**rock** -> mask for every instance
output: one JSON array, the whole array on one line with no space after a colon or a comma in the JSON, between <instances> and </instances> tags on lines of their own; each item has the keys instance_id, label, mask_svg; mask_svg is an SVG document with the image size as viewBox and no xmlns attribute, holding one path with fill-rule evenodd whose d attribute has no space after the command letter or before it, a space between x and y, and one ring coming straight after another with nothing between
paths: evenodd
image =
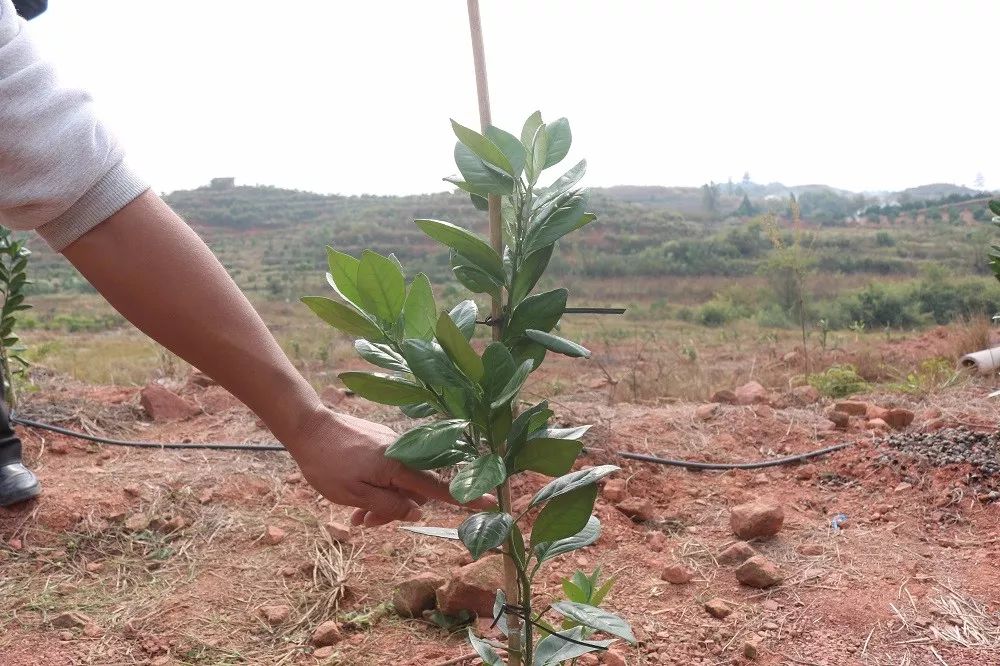
<instances>
[{"instance_id":1,"label":"rock","mask_svg":"<svg viewBox=\"0 0 1000 666\"><path fill-rule=\"evenodd\" d=\"M797 386L792 391L792 395L795 401L804 405L809 405L817 403L821 399L821 395L817 389L810 385Z\"/></svg>"},{"instance_id":2,"label":"rock","mask_svg":"<svg viewBox=\"0 0 1000 666\"><path fill-rule=\"evenodd\" d=\"M161 532L169 534L184 528L186 526L186 522L183 516L175 515L164 523L160 529Z\"/></svg>"},{"instance_id":3,"label":"rock","mask_svg":"<svg viewBox=\"0 0 1000 666\"><path fill-rule=\"evenodd\" d=\"M156 384L149 384L140 391L140 403L143 409L153 421L171 421L188 419L200 413L201 409L197 406L163 387Z\"/></svg>"},{"instance_id":4,"label":"rock","mask_svg":"<svg viewBox=\"0 0 1000 666\"><path fill-rule=\"evenodd\" d=\"M915 417L912 411L902 408L890 409L884 420L894 429L899 430L904 429L912 423Z\"/></svg>"},{"instance_id":5,"label":"rock","mask_svg":"<svg viewBox=\"0 0 1000 666\"><path fill-rule=\"evenodd\" d=\"M771 612L777 612L781 608L780 604L776 601L772 599L767 599L762 602L761 607L765 610Z\"/></svg>"},{"instance_id":6,"label":"rock","mask_svg":"<svg viewBox=\"0 0 1000 666\"><path fill-rule=\"evenodd\" d=\"M713 402L698 406L695 411L695 418L699 420L705 421L709 420L719 412L720 407L720 403Z\"/></svg>"},{"instance_id":7,"label":"rock","mask_svg":"<svg viewBox=\"0 0 1000 666\"><path fill-rule=\"evenodd\" d=\"M608 666L627 666L627 663L625 659L621 654L614 650L609 650L602 655L603 663Z\"/></svg>"},{"instance_id":8,"label":"rock","mask_svg":"<svg viewBox=\"0 0 1000 666\"><path fill-rule=\"evenodd\" d=\"M755 639L749 639L744 642L742 649L742 653L745 658L749 660L755 660L759 654L759 641Z\"/></svg>"},{"instance_id":9,"label":"rock","mask_svg":"<svg viewBox=\"0 0 1000 666\"><path fill-rule=\"evenodd\" d=\"M850 416L843 412L835 410L828 410L826 413L827 418L838 428L845 429L848 427L850 420Z\"/></svg>"},{"instance_id":10,"label":"rock","mask_svg":"<svg viewBox=\"0 0 1000 666\"><path fill-rule=\"evenodd\" d=\"M760 589L768 588L781 582L783 578L775 565L763 555L757 555L747 560L735 570L735 576L741 584Z\"/></svg>"},{"instance_id":11,"label":"rock","mask_svg":"<svg viewBox=\"0 0 1000 666\"><path fill-rule=\"evenodd\" d=\"M714 393L710 398L710 402L726 404L738 404L738 399L736 393L728 389L724 389Z\"/></svg>"},{"instance_id":12,"label":"rock","mask_svg":"<svg viewBox=\"0 0 1000 666\"><path fill-rule=\"evenodd\" d=\"M926 433L933 432L945 428L947 424L946 420L942 418L935 418L925 422L921 427L921 431Z\"/></svg>"},{"instance_id":13,"label":"rock","mask_svg":"<svg viewBox=\"0 0 1000 666\"><path fill-rule=\"evenodd\" d=\"M819 544L812 543L810 544L802 544L797 548L797 552L802 555L811 557L823 555L825 551L824 547Z\"/></svg>"},{"instance_id":14,"label":"rock","mask_svg":"<svg viewBox=\"0 0 1000 666\"><path fill-rule=\"evenodd\" d=\"M761 403L768 403L770 400L767 390L759 383L755 381L751 381L735 389L735 395L739 404L746 405Z\"/></svg>"},{"instance_id":15,"label":"rock","mask_svg":"<svg viewBox=\"0 0 1000 666\"><path fill-rule=\"evenodd\" d=\"M654 552L661 552L666 549L668 545L668 541L665 534L659 531L648 532L646 537L647 547Z\"/></svg>"},{"instance_id":16,"label":"rock","mask_svg":"<svg viewBox=\"0 0 1000 666\"><path fill-rule=\"evenodd\" d=\"M264 542L269 545L276 545L282 542L286 536L286 532L282 529L276 526L267 526L262 538Z\"/></svg>"},{"instance_id":17,"label":"rock","mask_svg":"<svg viewBox=\"0 0 1000 666\"><path fill-rule=\"evenodd\" d=\"M64 641L68 641L73 639L74 635L71 631L67 630L63 630L58 632L58 636L59 640Z\"/></svg>"},{"instance_id":18,"label":"rock","mask_svg":"<svg viewBox=\"0 0 1000 666\"><path fill-rule=\"evenodd\" d=\"M345 544L350 543L352 534L350 527L341 523L333 521L324 524L324 529L333 541Z\"/></svg>"},{"instance_id":19,"label":"rock","mask_svg":"<svg viewBox=\"0 0 1000 666\"><path fill-rule=\"evenodd\" d=\"M602 494L608 501L613 503L618 502L624 499L626 495L625 485L625 481L621 479L611 479L606 481L603 487Z\"/></svg>"},{"instance_id":20,"label":"rock","mask_svg":"<svg viewBox=\"0 0 1000 666\"><path fill-rule=\"evenodd\" d=\"M187 380L187 384L194 387L205 388L219 385L216 381L208 375L198 370L194 370L189 376Z\"/></svg>"},{"instance_id":21,"label":"rock","mask_svg":"<svg viewBox=\"0 0 1000 666\"><path fill-rule=\"evenodd\" d=\"M320 393L321 400L327 407L333 407L338 405L347 397L348 393L345 389L333 386L326 386Z\"/></svg>"},{"instance_id":22,"label":"rock","mask_svg":"<svg viewBox=\"0 0 1000 666\"><path fill-rule=\"evenodd\" d=\"M880 418L872 418L867 421L867 427L872 430L881 431L887 431L891 429L888 423L884 420Z\"/></svg>"},{"instance_id":23,"label":"rock","mask_svg":"<svg viewBox=\"0 0 1000 666\"><path fill-rule=\"evenodd\" d=\"M869 419L880 419L885 420L889 412L889 410L874 404L869 404L865 416Z\"/></svg>"},{"instance_id":24,"label":"rock","mask_svg":"<svg viewBox=\"0 0 1000 666\"><path fill-rule=\"evenodd\" d=\"M326 646L324 647L320 647L313 651L312 656L317 659L320 660L326 659L332 656L334 652L334 648L331 646Z\"/></svg>"},{"instance_id":25,"label":"rock","mask_svg":"<svg viewBox=\"0 0 1000 666\"><path fill-rule=\"evenodd\" d=\"M647 498L629 497L619 502L615 505L617 509L634 521L641 522L651 520L655 517L654 508L651 501Z\"/></svg>"},{"instance_id":26,"label":"rock","mask_svg":"<svg viewBox=\"0 0 1000 666\"><path fill-rule=\"evenodd\" d=\"M690 582L694 577L694 573L687 567L679 563L675 563L666 566L661 573L661 579L675 585L681 585Z\"/></svg>"},{"instance_id":27,"label":"rock","mask_svg":"<svg viewBox=\"0 0 1000 666\"><path fill-rule=\"evenodd\" d=\"M81 628L94 623L90 617L82 613L72 611L60 613L51 622L51 627L62 629Z\"/></svg>"},{"instance_id":28,"label":"rock","mask_svg":"<svg viewBox=\"0 0 1000 666\"><path fill-rule=\"evenodd\" d=\"M69 446L67 443L60 441L56 441L51 443L48 447L49 452L55 454L61 455L65 455L69 454L70 450Z\"/></svg>"},{"instance_id":29,"label":"rock","mask_svg":"<svg viewBox=\"0 0 1000 666\"><path fill-rule=\"evenodd\" d=\"M94 623L90 623L83 627L82 632L84 636L91 638L96 638L104 635L104 630L98 625Z\"/></svg>"},{"instance_id":30,"label":"rock","mask_svg":"<svg viewBox=\"0 0 1000 666\"><path fill-rule=\"evenodd\" d=\"M436 590L446 583L443 578L432 573L422 573L412 578L405 580L395 587L392 598L392 603L395 610L400 616L410 618L421 617L424 610L431 610L435 607L436 599Z\"/></svg>"},{"instance_id":31,"label":"rock","mask_svg":"<svg viewBox=\"0 0 1000 666\"><path fill-rule=\"evenodd\" d=\"M730 518L730 527L736 535L745 540L773 536L781 530L784 519L784 509L776 503L759 500L732 508Z\"/></svg>"},{"instance_id":32,"label":"rock","mask_svg":"<svg viewBox=\"0 0 1000 666\"><path fill-rule=\"evenodd\" d=\"M289 618L292 609L289 605L270 605L261 607L260 612L266 621L272 626L276 626L284 623Z\"/></svg>"},{"instance_id":33,"label":"rock","mask_svg":"<svg viewBox=\"0 0 1000 666\"><path fill-rule=\"evenodd\" d=\"M753 548L747 543L742 540L731 545L722 551L717 557L718 562L722 564L740 564L756 554Z\"/></svg>"},{"instance_id":34,"label":"rock","mask_svg":"<svg viewBox=\"0 0 1000 666\"><path fill-rule=\"evenodd\" d=\"M868 403L861 401L846 400L835 402L834 409L852 416L866 416L869 407Z\"/></svg>"},{"instance_id":35,"label":"rock","mask_svg":"<svg viewBox=\"0 0 1000 666\"><path fill-rule=\"evenodd\" d=\"M93 573L97 573L103 571L104 567L104 562L88 562L85 567L86 571Z\"/></svg>"},{"instance_id":36,"label":"rock","mask_svg":"<svg viewBox=\"0 0 1000 666\"><path fill-rule=\"evenodd\" d=\"M502 556L488 556L459 568L436 592L437 606L441 612L450 615L456 615L463 610L471 611L483 617L491 616L496 590L503 587Z\"/></svg>"},{"instance_id":37,"label":"rock","mask_svg":"<svg viewBox=\"0 0 1000 666\"><path fill-rule=\"evenodd\" d=\"M318 625L312 634L310 641L313 646L318 647L323 647L332 645L340 641L342 637L340 629L338 625L335 621L331 620L322 623Z\"/></svg>"},{"instance_id":38,"label":"rock","mask_svg":"<svg viewBox=\"0 0 1000 666\"><path fill-rule=\"evenodd\" d=\"M893 490L894 493L900 493L905 492L912 489L913 485L908 482L900 482Z\"/></svg>"},{"instance_id":39,"label":"rock","mask_svg":"<svg viewBox=\"0 0 1000 666\"><path fill-rule=\"evenodd\" d=\"M713 598L704 604L704 608L711 616L719 619L723 619L727 617L732 613L732 609L727 602L719 598Z\"/></svg>"},{"instance_id":40,"label":"rock","mask_svg":"<svg viewBox=\"0 0 1000 666\"><path fill-rule=\"evenodd\" d=\"M816 465L812 464L803 464L794 469L795 479L804 481L812 479L815 476L817 469Z\"/></svg>"},{"instance_id":41,"label":"rock","mask_svg":"<svg viewBox=\"0 0 1000 666\"><path fill-rule=\"evenodd\" d=\"M303 480L303 475L299 472L294 472L289 474L284 477L284 482L287 484L300 484Z\"/></svg>"},{"instance_id":42,"label":"rock","mask_svg":"<svg viewBox=\"0 0 1000 666\"><path fill-rule=\"evenodd\" d=\"M143 514L133 514L127 518L124 524L125 528L130 531L136 532L144 530L148 528L151 520Z\"/></svg>"},{"instance_id":43,"label":"rock","mask_svg":"<svg viewBox=\"0 0 1000 666\"><path fill-rule=\"evenodd\" d=\"M139 497L141 491L140 487L136 484L131 484L121 487L124 494L130 497Z\"/></svg>"}]
</instances>

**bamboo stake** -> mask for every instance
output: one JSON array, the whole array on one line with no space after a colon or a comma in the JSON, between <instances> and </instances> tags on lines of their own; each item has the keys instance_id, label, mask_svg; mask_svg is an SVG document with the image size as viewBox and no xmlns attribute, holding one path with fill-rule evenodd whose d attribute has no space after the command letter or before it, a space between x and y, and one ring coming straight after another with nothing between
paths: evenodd
<instances>
[{"instance_id":1,"label":"bamboo stake","mask_svg":"<svg viewBox=\"0 0 1000 666\"><path fill-rule=\"evenodd\" d=\"M473 53L481 130L485 131L492 123L482 30L478 0L467 0L467 4ZM517 570L511 555L512 537L504 545L504 589L509 604L521 605L520 584ZM503 242L500 200L497 195L488 195L488 208L491 246L503 257ZM510 666L522 666L522 654L520 619L514 615L508 615L508 662ZM499 340L502 333L502 302L493 297L491 312L493 341ZM505 481L499 488L499 500L501 511L511 513L510 483ZM506 442L497 442L498 453L502 458L506 452Z\"/></svg>"}]
</instances>

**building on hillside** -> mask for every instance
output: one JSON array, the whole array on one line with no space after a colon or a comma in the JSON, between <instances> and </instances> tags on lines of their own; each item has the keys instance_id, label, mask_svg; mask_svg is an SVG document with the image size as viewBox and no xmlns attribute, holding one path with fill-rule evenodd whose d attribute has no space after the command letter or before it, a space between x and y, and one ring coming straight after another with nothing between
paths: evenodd
<instances>
[{"instance_id":1,"label":"building on hillside","mask_svg":"<svg viewBox=\"0 0 1000 666\"><path fill-rule=\"evenodd\" d=\"M235 177L218 177L211 179L209 186L212 189L224 190L225 189L231 189L235 187Z\"/></svg>"}]
</instances>

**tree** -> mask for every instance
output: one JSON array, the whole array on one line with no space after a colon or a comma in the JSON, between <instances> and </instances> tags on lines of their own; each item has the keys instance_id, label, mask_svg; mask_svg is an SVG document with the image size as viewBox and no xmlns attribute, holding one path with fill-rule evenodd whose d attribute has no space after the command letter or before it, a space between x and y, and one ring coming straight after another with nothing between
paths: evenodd
<instances>
[{"instance_id":1,"label":"tree","mask_svg":"<svg viewBox=\"0 0 1000 666\"><path fill-rule=\"evenodd\" d=\"M735 216L740 217L752 217L757 214L757 210L750 200L748 195L745 192L741 203L734 213Z\"/></svg>"},{"instance_id":2,"label":"tree","mask_svg":"<svg viewBox=\"0 0 1000 666\"><path fill-rule=\"evenodd\" d=\"M719 187L714 181L702 186L702 205L705 211L711 215L718 213L720 196Z\"/></svg>"}]
</instances>

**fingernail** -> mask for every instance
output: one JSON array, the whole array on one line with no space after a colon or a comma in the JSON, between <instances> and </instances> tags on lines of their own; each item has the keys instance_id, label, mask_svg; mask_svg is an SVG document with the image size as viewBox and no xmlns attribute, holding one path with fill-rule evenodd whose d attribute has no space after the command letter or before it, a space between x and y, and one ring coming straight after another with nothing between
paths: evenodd
<instances>
[{"instance_id":1,"label":"fingernail","mask_svg":"<svg viewBox=\"0 0 1000 666\"><path fill-rule=\"evenodd\" d=\"M419 520L422 516L422 512L417 508L413 508L406 515L403 520L408 521L415 521Z\"/></svg>"}]
</instances>

